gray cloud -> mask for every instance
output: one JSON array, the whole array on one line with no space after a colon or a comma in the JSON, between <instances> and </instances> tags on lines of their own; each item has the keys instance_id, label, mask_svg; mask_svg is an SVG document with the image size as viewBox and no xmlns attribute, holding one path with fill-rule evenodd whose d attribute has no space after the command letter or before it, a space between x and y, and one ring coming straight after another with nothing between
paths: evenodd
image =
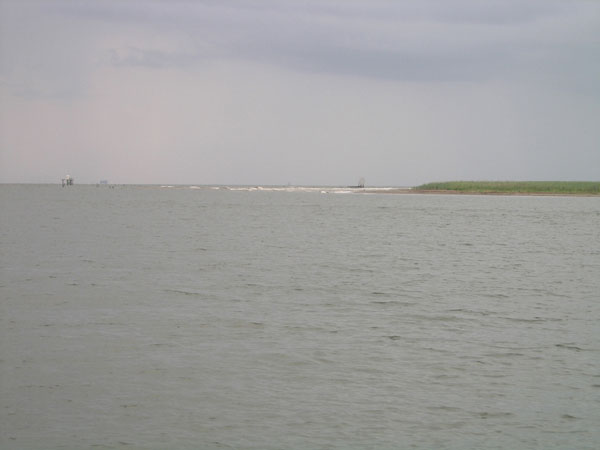
<instances>
[{"instance_id":1,"label":"gray cloud","mask_svg":"<svg viewBox=\"0 0 600 450\"><path fill-rule=\"evenodd\" d=\"M390 1L324 1L286 2L265 0L242 2L229 1L179 2L126 2L58 3L53 9L56 14L72 15L85 20L135 25L168 35L181 36L191 47L186 52L132 47L111 50L110 63L120 66L131 64L150 67L185 66L212 58L233 58L277 65L295 70L409 81L467 81L531 74L534 70L549 71L563 54L580 56L575 62L584 72L592 66L600 49L597 34L592 42L585 37L586 30L576 29L578 16L596 18L587 25L588 30L600 25L597 5L584 2L529 1L491 1L483 3L475 0L406 2ZM556 33L571 36L567 44L556 45Z\"/></svg>"}]
</instances>

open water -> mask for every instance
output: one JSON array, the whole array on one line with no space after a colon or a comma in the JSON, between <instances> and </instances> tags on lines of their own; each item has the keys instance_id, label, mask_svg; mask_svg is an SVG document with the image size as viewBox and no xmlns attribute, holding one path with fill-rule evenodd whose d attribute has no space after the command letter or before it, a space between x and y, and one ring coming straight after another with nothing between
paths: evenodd
<instances>
[{"instance_id":1,"label":"open water","mask_svg":"<svg viewBox=\"0 0 600 450\"><path fill-rule=\"evenodd\" d=\"M600 198L359 194L340 194L344 190L310 189L220 189L197 187L4 185L0 187L0 448L5 449L193 449L597 449L600 445Z\"/></svg>"}]
</instances>

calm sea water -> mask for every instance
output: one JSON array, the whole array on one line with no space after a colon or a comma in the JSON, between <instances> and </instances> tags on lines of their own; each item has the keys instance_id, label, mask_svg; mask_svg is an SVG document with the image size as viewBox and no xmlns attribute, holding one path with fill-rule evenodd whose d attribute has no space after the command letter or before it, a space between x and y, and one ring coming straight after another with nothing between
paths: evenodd
<instances>
[{"instance_id":1,"label":"calm sea water","mask_svg":"<svg viewBox=\"0 0 600 450\"><path fill-rule=\"evenodd\" d=\"M0 299L0 447L4 449L163 448L240 449L394 449L398 448L499 449L596 449L600 440L600 198L348 194L191 188L0 185Z\"/></svg>"}]
</instances>

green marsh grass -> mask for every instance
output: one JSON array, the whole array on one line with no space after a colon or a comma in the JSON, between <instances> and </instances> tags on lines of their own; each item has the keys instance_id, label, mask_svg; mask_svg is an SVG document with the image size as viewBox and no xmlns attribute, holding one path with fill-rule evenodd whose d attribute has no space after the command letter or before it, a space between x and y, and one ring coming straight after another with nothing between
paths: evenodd
<instances>
[{"instance_id":1,"label":"green marsh grass","mask_svg":"<svg viewBox=\"0 0 600 450\"><path fill-rule=\"evenodd\" d=\"M527 193L560 194L600 194L600 182L582 181L451 181L449 182L440 182L428 183L414 188L418 190L443 190L464 192L485 193Z\"/></svg>"}]
</instances>

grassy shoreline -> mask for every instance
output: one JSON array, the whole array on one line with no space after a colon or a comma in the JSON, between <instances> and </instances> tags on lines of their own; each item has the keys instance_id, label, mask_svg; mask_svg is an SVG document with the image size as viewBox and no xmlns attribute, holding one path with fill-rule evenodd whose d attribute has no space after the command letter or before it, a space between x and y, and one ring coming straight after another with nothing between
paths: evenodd
<instances>
[{"instance_id":1,"label":"grassy shoreline","mask_svg":"<svg viewBox=\"0 0 600 450\"><path fill-rule=\"evenodd\" d=\"M413 188L414 192L487 194L524 194L547 195L600 195L600 182L576 181L462 181L452 181L448 182L437 182L424 184Z\"/></svg>"}]
</instances>

